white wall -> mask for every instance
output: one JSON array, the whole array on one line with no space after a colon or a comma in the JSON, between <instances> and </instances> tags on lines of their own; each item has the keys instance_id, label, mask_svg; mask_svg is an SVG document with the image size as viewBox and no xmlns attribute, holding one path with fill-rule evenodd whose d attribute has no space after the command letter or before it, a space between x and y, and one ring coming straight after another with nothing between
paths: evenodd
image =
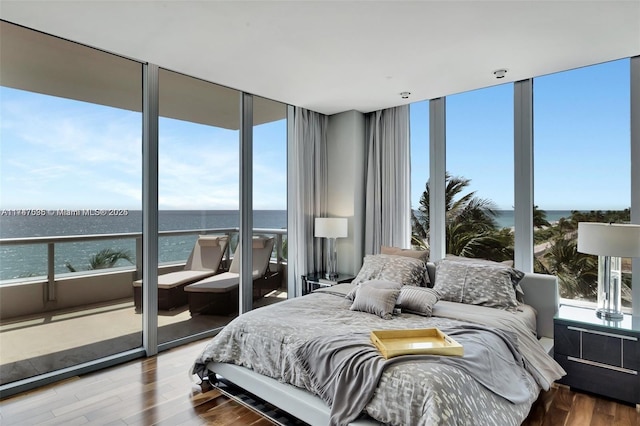
<instances>
[{"instance_id":1,"label":"white wall","mask_svg":"<svg viewBox=\"0 0 640 426\"><path fill-rule=\"evenodd\" d=\"M364 114L356 111L349 111L329 116L327 137L328 171L328 217L345 217L349 219L348 238L337 239L338 267L338 272L353 274L358 272L362 264L364 241L364 226L365 162L365 123Z\"/></svg>"}]
</instances>

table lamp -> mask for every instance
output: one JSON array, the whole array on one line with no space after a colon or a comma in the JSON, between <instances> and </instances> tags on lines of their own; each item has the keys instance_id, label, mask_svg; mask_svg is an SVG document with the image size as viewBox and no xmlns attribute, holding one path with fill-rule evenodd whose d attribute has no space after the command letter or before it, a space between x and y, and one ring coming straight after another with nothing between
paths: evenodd
<instances>
[{"instance_id":1,"label":"table lamp","mask_svg":"<svg viewBox=\"0 0 640 426\"><path fill-rule=\"evenodd\" d=\"M583 253L599 256L598 269L598 287L596 316L608 320L621 320L623 316L621 302L621 288L620 257L640 257L640 225L611 223L579 222L578 227L578 240L577 251Z\"/></svg>"},{"instance_id":2,"label":"table lamp","mask_svg":"<svg viewBox=\"0 0 640 426\"><path fill-rule=\"evenodd\" d=\"M347 218L315 218L315 229L314 236L316 237L327 238L326 251L326 263L325 278L331 280L332 280L338 277L337 268L336 238L343 238L348 236L347 224L348 224Z\"/></svg>"}]
</instances>

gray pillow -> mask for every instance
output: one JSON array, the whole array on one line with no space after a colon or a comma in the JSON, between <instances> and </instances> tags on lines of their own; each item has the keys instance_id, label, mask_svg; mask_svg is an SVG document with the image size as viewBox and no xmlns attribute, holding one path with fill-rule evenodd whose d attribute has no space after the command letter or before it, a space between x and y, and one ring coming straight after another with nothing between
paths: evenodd
<instances>
[{"instance_id":1,"label":"gray pillow","mask_svg":"<svg viewBox=\"0 0 640 426\"><path fill-rule=\"evenodd\" d=\"M397 282L403 285L425 285L425 278L426 266L424 261L410 257L394 255L379 254L375 255L366 255L364 259L363 264L357 276L351 283L358 284L362 282L377 279Z\"/></svg>"},{"instance_id":2,"label":"gray pillow","mask_svg":"<svg viewBox=\"0 0 640 426\"><path fill-rule=\"evenodd\" d=\"M436 264L436 281L433 289L437 291L441 300L478 305L507 310L514 312L519 305L513 283L512 272L503 265L495 265L488 263L481 263L448 259L443 259Z\"/></svg>"},{"instance_id":3,"label":"gray pillow","mask_svg":"<svg viewBox=\"0 0 640 426\"><path fill-rule=\"evenodd\" d=\"M354 300L354 299L359 288L366 286L377 288L392 289L401 289L402 284L393 281L381 280L371 280L360 283L351 290L345 297L349 300Z\"/></svg>"},{"instance_id":4,"label":"gray pillow","mask_svg":"<svg viewBox=\"0 0 640 426\"><path fill-rule=\"evenodd\" d=\"M419 259L425 262L429 259L429 250L420 250L404 249L397 247L381 246L380 251L381 254L385 254L405 256L414 258Z\"/></svg>"},{"instance_id":5,"label":"gray pillow","mask_svg":"<svg viewBox=\"0 0 640 426\"><path fill-rule=\"evenodd\" d=\"M439 300L439 296L437 292L430 288L411 286L403 286L400 293L396 304L404 311L429 317L431 316L433 307Z\"/></svg>"},{"instance_id":6,"label":"gray pillow","mask_svg":"<svg viewBox=\"0 0 640 426\"><path fill-rule=\"evenodd\" d=\"M524 273L518 270L513 268L513 261L511 260L499 262L493 261L487 259L471 258L456 256L448 254L446 257L447 260L466 262L482 265L491 265L497 268L503 268L509 272L516 295L517 300L521 303L524 303L524 292L519 283L524 276Z\"/></svg>"},{"instance_id":7,"label":"gray pillow","mask_svg":"<svg viewBox=\"0 0 640 426\"><path fill-rule=\"evenodd\" d=\"M353 311L360 311L370 313L378 316L384 319L391 319L397 299L400 293L400 289L394 289L376 288L372 286L362 286L356 294L355 299L350 308Z\"/></svg>"}]
</instances>

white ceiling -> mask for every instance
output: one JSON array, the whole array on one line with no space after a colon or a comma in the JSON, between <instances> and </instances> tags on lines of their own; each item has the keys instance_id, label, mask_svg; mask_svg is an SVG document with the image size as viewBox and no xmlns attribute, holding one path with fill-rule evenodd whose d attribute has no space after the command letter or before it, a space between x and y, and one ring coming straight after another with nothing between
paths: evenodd
<instances>
[{"instance_id":1,"label":"white ceiling","mask_svg":"<svg viewBox=\"0 0 640 426\"><path fill-rule=\"evenodd\" d=\"M640 0L622 1L517 1L252 1L97 1L46 1L2 0L0 6L1 19L193 76L265 97L329 114L350 110L365 112L518 80L640 54ZM509 69L505 79L497 80L492 72L500 68ZM404 101L399 94L404 91L412 92L410 98Z\"/></svg>"}]
</instances>

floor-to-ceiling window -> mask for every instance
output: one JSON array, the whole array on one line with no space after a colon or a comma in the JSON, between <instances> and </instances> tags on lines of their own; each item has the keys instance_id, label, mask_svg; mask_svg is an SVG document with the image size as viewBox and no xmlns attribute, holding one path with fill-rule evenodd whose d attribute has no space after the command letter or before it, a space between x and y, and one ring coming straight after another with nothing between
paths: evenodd
<instances>
[{"instance_id":1,"label":"floor-to-ceiling window","mask_svg":"<svg viewBox=\"0 0 640 426\"><path fill-rule=\"evenodd\" d=\"M159 188L159 276L182 271L190 265L199 270L208 268L208 254L217 236L227 244L214 276L229 272L237 245L239 226L239 137L241 92L163 69L159 72L159 172L143 176L143 65L137 62L0 21L2 44L0 67L0 113L2 117L0 156L0 371L2 395L73 374L78 365L85 371L143 354L142 324L145 313L142 234L142 182L157 181ZM254 226L277 241L269 256L269 271L280 272L273 291L261 295L261 304L286 297L286 242L286 105L257 97L254 119L255 162L248 166L254 169ZM227 310L191 311L183 293L165 292L162 297L167 309L159 309L157 342L166 349L195 334L207 334L230 321L238 310L237 286L229 285L227 293L214 285L214 292L232 297L216 302ZM12 384L23 378L35 378L14 388ZM196 259L198 240L201 258ZM57 374L42 378L43 372Z\"/></svg>"},{"instance_id":2,"label":"floor-to-ceiling window","mask_svg":"<svg viewBox=\"0 0 640 426\"><path fill-rule=\"evenodd\" d=\"M428 248L428 240L429 224L428 220L429 206L428 184L429 178L429 101L423 101L410 104L410 138L411 172L411 195L410 195L412 215L412 246L423 248Z\"/></svg>"},{"instance_id":3,"label":"floor-to-ceiling window","mask_svg":"<svg viewBox=\"0 0 640 426\"><path fill-rule=\"evenodd\" d=\"M216 275L228 271L237 242L237 229L239 224L239 146L240 92L228 88L170 71L161 69L159 75L159 163L158 167L159 197L159 281L158 342L163 343L225 325L238 306L237 289L230 286L227 292L213 293L220 289L203 287L195 291L183 287L209 277L188 278L188 282L182 282L182 276L166 275L181 269L203 270L204 275ZM236 297L224 299L228 308L224 312L208 307L208 298L223 298L232 294ZM203 235L223 237L216 241L203 239Z\"/></svg>"},{"instance_id":4,"label":"floor-to-ceiling window","mask_svg":"<svg viewBox=\"0 0 640 426\"><path fill-rule=\"evenodd\" d=\"M138 262L136 236L141 230L141 143L142 67L140 63L0 21L2 44L0 63L0 140L0 240L0 380L5 384L140 347L142 322L133 313L132 286Z\"/></svg>"},{"instance_id":5,"label":"floor-to-ceiling window","mask_svg":"<svg viewBox=\"0 0 640 426\"><path fill-rule=\"evenodd\" d=\"M483 258L499 261L513 260L513 166L514 162L513 145L513 87L510 83L450 96L446 98L446 227L446 253L460 256Z\"/></svg>"},{"instance_id":6,"label":"floor-to-ceiling window","mask_svg":"<svg viewBox=\"0 0 640 426\"><path fill-rule=\"evenodd\" d=\"M556 274L559 279L561 297L586 301L595 301L597 290L597 257L577 252L577 222L629 222L631 201L630 182L630 66L628 58L616 61L544 76L534 79L534 127L535 203L542 214L534 217L535 235L535 271ZM631 306L631 259L622 259L621 268L623 286L622 299L623 306Z\"/></svg>"},{"instance_id":7,"label":"floor-to-ceiling window","mask_svg":"<svg viewBox=\"0 0 640 426\"><path fill-rule=\"evenodd\" d=\"M252 270L261 272L253 281L254 286L253 290L254 306L258 306L287 298L286 284L287 234L287 135L286 104L256 96L253 96L253 105L253 218L254 236L267 238L269 248L273 242L273 248L267 258L260 252L268 248L255 247Z\"/></svg>"}]
</instances>

